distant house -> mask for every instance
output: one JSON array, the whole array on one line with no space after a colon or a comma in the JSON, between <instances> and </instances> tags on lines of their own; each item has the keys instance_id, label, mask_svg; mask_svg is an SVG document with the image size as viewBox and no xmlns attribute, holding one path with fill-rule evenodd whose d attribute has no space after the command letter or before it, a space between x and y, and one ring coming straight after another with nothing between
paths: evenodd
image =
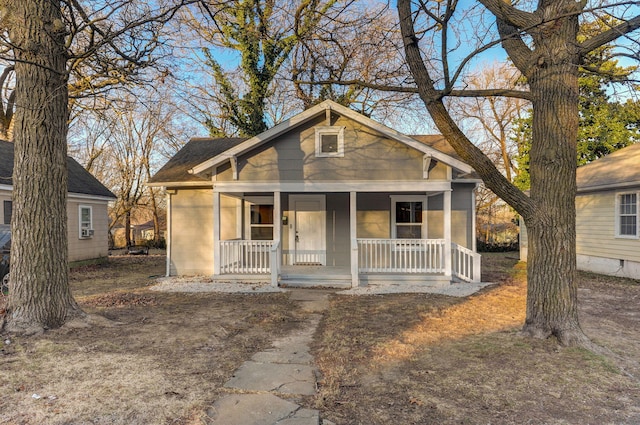
<instances>
[{"instance_id":1,"label":"distant house","mask_svg":"<svg viewBox=\"0 0 640 425\"><path fill-rule=\"evenodd\" d=\"M577 267L581 270L610 275L640 279L640 231L639 227L640 201L640 144L635 144L610 154L577 169L576 225ZM527 256L526 229L521 238L521 259L525 261Z\"/></svg>"},{"instance_id":2,"label":"distant house","mask_svg":"<svg viewBox=\"0 0 640 425\"><path fill-rule=\"evenodd\" d=\"M266 280L273 284L351 286L379 280L411 281L420 284L438 282L446 285L453 279L480 281L480 257L475 251L475 188L479 182L471 167L460 159L442 136L407 136L333 102L325 101L252 138L192 139L148 182L150 186L166 188L167 196L167 275L206 274L222 280Z\"/></svg>"},{"instance_id":3,"label":"distant house","mask_svg":"<svg viewBox=\"0 0 640 425\"><path fill-rule=\"evenodd\" d=\"M73 159L69 157L67 162L68 168L68 194L67 203L68 225L69 260L74 261L97 258L108 255L108 230L109 220L107 212L108 202L115 199L115 195ZM13 143L0 140L0 225L9 225L11 221L12 209L12 183L14 152L14 147Z\"/></svg>"}]
</instances>

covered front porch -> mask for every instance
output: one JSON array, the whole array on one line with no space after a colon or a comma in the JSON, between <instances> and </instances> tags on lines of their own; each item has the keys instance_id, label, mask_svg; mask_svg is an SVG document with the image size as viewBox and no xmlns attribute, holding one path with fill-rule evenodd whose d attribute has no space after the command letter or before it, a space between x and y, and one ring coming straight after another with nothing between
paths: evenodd
<instances>
[{"instance_id":1,"label":"covered front porch","mask_svg":"<svg viewBox=\"0 0 640 425\"><path fill-rule=\"evenodd\" d=\"M455 281L480 282L480 255L475 252L475 218L472 191L455 198L452 182L430 183L429 190L418 192L408 189L391 191L391 185L379 185L376 192L370 187L344 192L344 184L329 191L326 187L312 191L310 187L268 192L257 192L227 184L214 185L214 278L220 280L267 281L276 286L312 286L355 287L379 281L408 282L431 285L445 285Z\"/></svg>"}]
</instances>

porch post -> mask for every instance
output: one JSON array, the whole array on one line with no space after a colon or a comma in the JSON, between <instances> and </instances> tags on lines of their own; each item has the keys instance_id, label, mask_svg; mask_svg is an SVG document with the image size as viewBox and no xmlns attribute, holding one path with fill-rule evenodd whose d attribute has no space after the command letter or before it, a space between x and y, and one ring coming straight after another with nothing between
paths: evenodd
<instances>
[{"instance_id":1,"label":"porch post","mask_svg":"<svg viewBox=\"0 0 640 425\"><path fill-rule=\"evenodd\" d=\"M221 250L220 241L221 218L220 211L220 191L219 193L214 186L213 193L213 238L214 260L214 276L219 276L221 273L221 255L220 248Z\"/></svg>"},{"instance_id":2,"label":"porch post","mask_svg":"<svg viewBox=\"0 0 640 425\"><path fill-rule=\"evenodd\" d=\"M281 248L281 228L282 224L281 197L281 192L275 190L273 194L274 200L274 205L273 218L274 222L273 233L273 242L277 244L278 248L276 249L275 253L271 258L271 262L270 266L271 270L271 286L278 286L278 279L280 270Z\"/></svg>"},{"instance_id":3,"label":"porch post","mask_svg":"<svg viewBox=\"0 0 640 425\"><path fill-rule=\"evenodd\" d=\"M452 243L451 228L451 224L452 204L451 206L452 191L447 189L444 193L444 203L443 207L444 211L444 237L445 241L444 252L444 261L445 277L451 279L452 273L452 258L451 247Z\"/></svg>"},{"instance_id":4,"label":"porch post","mask_svg":"<svg viewBox=\"0 0 640 425\"><path fill-rule=\"evenodd\" d=\"M477 183L476 186L472 191L472 233L471 238L472 236L472 250L475 254L477 251L477 230L476 225L477 227L476 195L476 191L478 187Z\"/></svg>"},{"instance_id":5,"label":"porch post","mask_svg":"<svg viewBox=\"0 0 640 425\"><path fill-rule=\"evenodd\" d=\"M350 194L350 235L351 253L350 258L352 287L359 287L358 260L357 229L357 192L352 191Z\"/></svg>"},{"instance_id":6,"label":"porch post","mask_svg":"<svg viewBox=\"0 0 640 425\"><path fill-rule=\"evenodd\" d=\"M172 208L171 199L171 193L176 191L172 191L166 190L166 216L167 230L165 239L166 241L166 276L170 277L171 267L172 241L171 242L172 230L172 216L171 212Z\"/></svg>"}]
</instances>

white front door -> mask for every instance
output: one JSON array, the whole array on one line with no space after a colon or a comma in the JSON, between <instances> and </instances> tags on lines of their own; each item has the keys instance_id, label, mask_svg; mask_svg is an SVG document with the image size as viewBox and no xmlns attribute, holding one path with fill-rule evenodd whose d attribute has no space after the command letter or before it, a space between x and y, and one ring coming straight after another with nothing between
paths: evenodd
<instances>
[{"instance_id":1,"label":"white front door","mask_svg":"<svg viewBox=\"0 0 640 425\"><path fill-rule=\"evenodd\" d=\"M309 264L326 265L326 206L325 195L290 195L290 208L293 213L292 231L290 233L290 246L294 249L293 264Z\"/></svg>"}]
</instances>

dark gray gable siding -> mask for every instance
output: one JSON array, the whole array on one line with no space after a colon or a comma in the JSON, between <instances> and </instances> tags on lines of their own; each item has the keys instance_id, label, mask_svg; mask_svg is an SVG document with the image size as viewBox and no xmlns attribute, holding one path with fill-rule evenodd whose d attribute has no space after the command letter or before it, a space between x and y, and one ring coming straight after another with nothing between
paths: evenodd
<instances>
[{"instance_id":1,"label":"dark gray gable siding","mask_svg":"<svg viewBox=\"0 0 640 425\"><path fill-rule=\"evenodd\" d=\"M112 198L116 196L99 181L72 158L68 157L68 192L82 194ZM12 180L14 153L14 147L13 143L0 140L0 184L12 185Z\"/></svg>"}]
</instances>

